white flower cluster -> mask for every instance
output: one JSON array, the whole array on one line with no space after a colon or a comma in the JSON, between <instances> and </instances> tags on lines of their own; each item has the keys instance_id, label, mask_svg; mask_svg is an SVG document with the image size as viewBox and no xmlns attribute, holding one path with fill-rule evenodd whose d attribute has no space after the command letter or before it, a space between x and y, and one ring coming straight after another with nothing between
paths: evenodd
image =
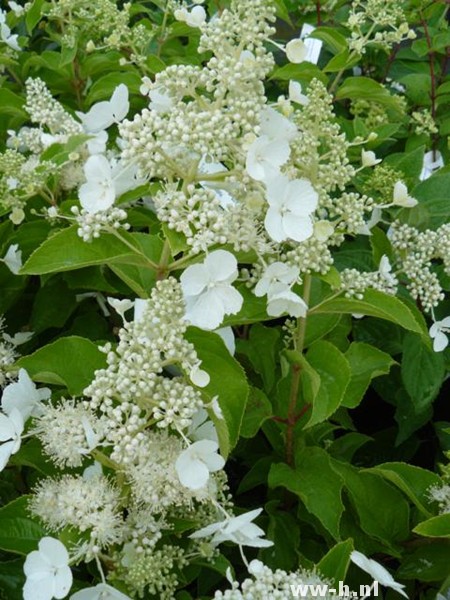
<instances>
[{"instance_id":1,"label":"white flower cluster","mask_svg":"<svg viewBox=\"0 0 450 600\"><path fill-rule=\"evenodd\" d=\"M346 24L351 32L350 49L356 51L361 54L365 54L367 46L377 46L389 51L392 46L408 39L413 39L417 36L409 26L402 5L394 0L353 0L351 10Z\"/></svg>"},{"instance_id":2,"label":"white flower cluster","mask_svg":"<svg viewBox=\"0 0 450 600\"><path fill-rule=\"evenodd\" d=\"M301 569L289 573L281 569L273 571L259 560L252 560L249 565L248 570L252 577L246 579L240 584L236 581L231 582L232 586L230 590L215 592L214 600L264 600L269 598L275 600L283 600L293 596L293 589L301 589L302 593L298 596L310 600L315 597L309 590L312 585L315 590L317 585L324 586L331 585L329 581L322 577L317 572ZM339 600L341 596L331 593L320 596L328 599L335 598Z\"/></svg>"}]
</instances>

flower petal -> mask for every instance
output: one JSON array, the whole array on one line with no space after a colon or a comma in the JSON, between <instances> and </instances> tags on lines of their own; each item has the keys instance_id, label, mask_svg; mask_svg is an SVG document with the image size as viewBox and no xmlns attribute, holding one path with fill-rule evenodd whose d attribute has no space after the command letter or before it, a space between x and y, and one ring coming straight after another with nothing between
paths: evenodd
<instances>
[{"instance_id":1,"label":"flower petal","mask_svg":"<svg viewBox=\"0 0 450 600\"><path fill-rule=\"evenodd\" d=\"M59 568L68 566L69 560L69 556L65 545L55 538L47 536L41 539L38 546L39 548L39 552L49 561L52 566Z\"/></svg>"},{"instance_id":2,"label":"flower petal","mask_svg":"<svg viewBox=\"0 0 450 600\"><path fill-rule=\"evenodd\" d=\"M204 261L204 265L210 275L211 279L215 281L226 281L230 283L238 276L237 267L237 261L234 255L230 252L223 250L216 250L209 254Z\"/></svg>"},{"instance_id":3,"label":"flower petal","mask_svg":"<svg viewBox=\"0 0 450 600\"><path fill-rule=\"evenodd\" d=\"M287 237L299 242L304 241L311 237L314 231L312 219L307 216L298 216L292 213L287 213L282 220L282 225Z\"/></svg>"}]
</instances>

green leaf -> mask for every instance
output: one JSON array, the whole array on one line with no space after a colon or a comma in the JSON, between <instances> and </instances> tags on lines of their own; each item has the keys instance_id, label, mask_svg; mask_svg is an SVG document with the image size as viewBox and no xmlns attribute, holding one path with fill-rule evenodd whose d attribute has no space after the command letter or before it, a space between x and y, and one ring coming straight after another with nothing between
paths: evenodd
<instances>
[{"instance_id":1,"label":"green leaf","mask_svg":"<svg viewBox=\"0 0 450 600\"><path fill-rule=\"evenodd\" d=\"M421 144L420 146L409 152L391 154L384 159L383 163L403 172L405 182L409 188L418 183L420 174L423 166L423 160L425 147Z\"/></svg>"},{"instance_id":2,"label":"green leaf","mask_svg":"<svg viewBox=\"0 0 450 600\"><path fill-rule=\"evenodd\" d=\"M272 406L269 400L262 390L251 386L241 428L240 435L245 438L250 438L254 437L260 428L263 422L272 416L273 412Z\"/></svg>"},{"instance_id":3,"label":"green leaf","mask_svg":"<svg viewBox=\"0 0 450 600\"><path fill-rule=\"evenodd\" d=\"M237 314L225 317L221 327L232 325L244 325L264 321L272 320L274 318L267 315L267 301L265 297L256 297L248 288L245 284L236 286L239 292L243 296L244 300L242 308Z\"/></svg>"},{"instance_id":4,"label":"green leaf","mask_svg":"<svg viewBox=\"0 0 450 600\"><path fill-rule=\"evenodd\" d=\"M87 105L90 106L98 101L109 100L112 94L118 85L124 84L128 87L130 94L139 94L139 89L142 83L140 75L137 72L130 71L126 72L117 72L109 73L97 79L89 89L87 100Z\"/></svg>"},{"instance_id":5,"label":"green leaf","mask_svg":"<svg viewBox=\"0 0 450 600\"><path fill-rule=\"evenodd\" d=\"M320 26L315 29L309 36L309 37L322 40L331 50L335 55L345 50L348 46L347 38L336 30L335 28L330 27Z\"/></svg>"},{"instance_id":6,"label":"green leaf","mask_svg":"<svg viewBox=\"0 0 450 600\"><path fill-rule=\"evenodd\" d=\"M28 33L31 34L33 29L39 21L41 17L42 8L45 0L33 0L31 6L27 9L26 14L25 22Z\"/></svg>"},{"instance_id":7,"label":"green leaf","mask_svg":"<svg viewBox=\"0 0 450 600\"><path fill-rule=\"evenodd\" d=\"M290 18L289 12L284 1L285 0L274 0L274 4L276 8L276 15L284 21L292 26L292 22Z\"/></svg>"},{"instance_id":8,"label":"green leaf","mask_svg":"<svg viewBox=\"0 0 450 600\"><path fill-rule=\"evenodd\" d=\"M416 411L420 412L426 409L433 401L437 397L446 373L445 364L443 353L437 353L424 344L420 336L409 333L404 337L403 348L403 354L401 366L401 370L402 380L406 390L413 401Z\"/></svg>"},{"instance_id":9,"label":"green leaf","mask_svg":"<svg viewBox=\"0 0 450 600\"><path fill-rule=\"evenodd\" d=\"M405 222L422 230L429 228L434 230L446 223L450 220L450 204L448 201L448 192L450 185L450 173L438 173L428 179L420 183L411 191L411 195L419 201L419 204L412 208L408 209L404 209L401 213L401 221Z\"/></svg>"},{"instance_id":10,"label":"green leaf","mask_svg":"<svg viewBox=\"0 0 450 600\"><path fill-rule=\"evenodd\" d=\"M210 376L210 383L202 391L211 401L216 395L225 420L214 419L219 436L221 453L226 457L238 441L239 435L249 393L249 387L243 370L239 363L230 355L221 338L217 334L203 331L193 327L189 327L185 336L187 340L193 344L202 363L202 367Z\"/></svg>"},{"instance_id":11,"label":"green leaf","mask_svg":"<svg viewBox=\"0 0 450 600\"><path fill-rule=\"evenodd\" d=\"M69 289L67 285L62 279L54 277L47 282L37 292L35 296L30 321L30 327L33 332L38 333L48 328L56 327L60 328L63 327L69 317L77 307L76 296L74 292Z\"/></svg>"},{"instance_id":12,"label":"green leaf","mask_svg":"<svg viewBox=\"0 0 450 600\"><path fill-rule=\"evenodd\" d=\"M345 99L362 99L381 104L400 112L399 105L395 97L391 95L385 87L379 83L367 77L359 76L361 77L348 77L339 88L336 93L336 99L340 100Z\"/></svg>"},{"instance_id":13,"label":"green leaf","mask_svg":"<svg viewBox=\"0 0 450 600\"><path fill-rule=\"evenodd\" d=\"M340 71L343 69L348 69L353 66L357 64L360 60L360 56L351 53L347 47L340 52L330 59L330 60L325 66L323 70L326 73L331 73Z\"/></svg>"},{"instance_id":14,"label":"green leaf","mask_svg":"<svg viewBox=\"0 0 450 600\"><path fill-rule=\"evenodd\" d=\"M319 340L312 345L306 354L306 358L309 364L320 377L320 385L317 394L314 399L310 418L306 427L310 427L325 420L335 412L342 402L348 384L351 376L350 366L343 353L335 346L328 341Z\"/></svg>"},{"instance_id":15,"label":"green leaf","mask_svg":"<svg viewBox=\"0 0 450 600\"><path fill-rule=\"evenodd\" d=\"M339 539L339 524L344 508L341 498L341 491L344 483L334 468L335 463L324 450L318 447L308 447L297 454L295 470L283 463L272 465L268 480L269 487L273 488L281 486L298 495L310 513L317 517L322 524L335 539Z\"/></svg>"},{"instance_id":16,"label":"green leaf","mask_svg":"<svg viewBox=\"0 0 450 600\"><path fill-rule=\"evenodd\" d=\"M318 571L328 579L334 582L334 585L338 585L340 581L344 582L350 561L350 555L354 548L352 539L348 539L335 545L320 561L317 566Z\"/></svg>"},{"instance_id":17,"label":"green leaf","mask_svg":"<svg viewBox=\"0 0 450 600\"><path fill-rule=\"evenodd\" d=\"M369 290L366 291L362 300L350 299L341 297L323 301L319 306L311 308L310 314L331 313L347 313L351 314L356 313L381 318L395 323L406 329L422 335L429 345L429 337L428 332L421 321L414 315L411 309L401 300L395 297L376 290Z\"/></svg>"},{"instance_id":18,"label":"green leaf","mask_svg":"<svg viewBox=\"0 0 450 600\"><path fill-rule=\"evenodd\" d=\"M391 367L395 362L390 355L368 344L357 342L353 342L345 354L351 370L351 378L348 386L346 390L342 405L348 408L354 408L359 404L368 388L371 380L376 377L388 373Z\"/></svg>"},{"instance_id":19,"label":"green leaf","mask_svg":"<svg viewBox=\"0 0 450 600\"><path fill-rule=\"evenodd\" d=\"M288 512L279 509L279 501L275 500L265 504L265 510L269 516L269 525L265 527L267 539L274 542L274 546L262 550L261 555L261 560L266 564L270 564L272 570L281 569L289 572L295 570L298 565L298 559L297 555L300 539L300 530L298 519Z\"/></svg>"},{"instance_id":20,"label":"green leaf","mask_svg":"<svg viewBox=\"0 0 450 600\"><path fill-rule=\"evenodd\" d=\"M77 396L82 394L84 389L90 384L94 376L95 371L106 367L106 357L92 341L76 336L60 338L54 342L40 348L30 355L22 357L15 363L18 367L26 369L31 378L39 382L65 386L71 395Z\"/></svg>"},{"instance_id":21,"label":"green leaf","mask_svg":"<svg viewBox=\"0 0 450 600\"><path fill-rule=\"evenodd\" d=\"M306 328L304 346L307 347L316 341L327 335L329 333L337 326L342 316L335 314L313 314L308 316L306 324Z\"/></svg>"},{"instance_id":22,"label":"green leaf","mask_svg":"<svg viewBox=\"0 0 450 600\"><path fill-rule=\"evenodd\" d=\"M30 496L23 495L0 509L0 548L5 551L24 555L36 549L39 541L45 534L43 528L35 521L30 516L27 507Z\"/></svg>"},{"instance_id":23,"label":"green leaf","mask_svg":"<svg viewBox=\"0 0 450 600\"><path fill-rule=\"evenodd\" d=\"M437 540L433 543L418 547L410 554L405 556L396 575L401 579L416 579L420 581L434 582L441 581L448 575L450 562L450 540L443 539Z\"/></svg>"},{"instance_id":24,"label":"green leaf","mask_svg":"<svg viewBox=\"0 0 450 600\"><path fill-rule=\"evenodd\" d=\"M431 516L431 501L429 498L429 488L435 485L439 485L441 481L438 475L432 472L422 468L404 463L398 462L391 462L378 465L370 470L370 472L377 474L394 484L398 488L406 495L425 516Z\"/></svg>"},{"instance_id":25,"label":"green leaf","mask_svg":"<svg viewBox=\"0 0 450 600\"><path fill-rule=\"evenodd\" d=\"M42 243L40 247L35 250L21 270L19 274L36 274L40 275L48 273L67 271L93 265L116 264L123 264L143 266L149 268L149 263L142 249L143 243L142 237L147 234L129 234L122 231L120 235L127 243L119 239L114 234L102 234L100 238L96 239L89 243L83 241L77 234L77 226L73 226L60 231ZM161 248L161 240L156 236L149 236L148 246L155 249ZM137 249L135 253L126 243Z\"/></svg>"},{"instance_id":26,"label":"green leaf","mask_svg":"<svg viewBox=\"0 0 450 600\"><path fill-rule=\"evenodd\" d=\"M404 540L410 536L409 522L409 504L399 491L388 483L381 477L365 471L358 471L353 467L340 462L335 462L335 469L339 471L345 482L345 486L358 516L361 529L369 536L384 543L394 550L391 545Z\"/></svg>"},{"instance_id":27,"label":"green leaf","mask_svg":"<svg viewBox=\"0 0 450 600\"><path fill-rule=\"evenodd\" d=\"M22 589L25 582L25 575L23 569L24 562L22 558L14 560L0 563L0 597L10 600L23 600L23 593Z\"/></svg>"},{"instance_id":28,"label":"green leaf","mask_svg":"<svg viewBox=\"0 0 450 600\"><path fill-rule=\"evenodd\" d=\"M7 88L3 86L0 90L0 104L2 107L2 114L9 114L9 115L22 117L23 119L27 119L27 114L23 108L25 103L24 99Z\"/></svg>"},{"instance_id":29,"label":"green leaf","mask_svg":"<svg viewBox=\"0 0 450 600\"><path fill-rule=\"evenodd\" d=\"M250 329L248 340L238 340L237 347L237 351L245 354L249 359L255 371L262 377L264 384L264 388L268 394L275 383L276 375L278 354L277 347L280 337L280 332L276 329L266 327L259 323L255 323Z\"/></svg>"},{"instance_id":30,"label":"green leaf","mask_svg":"<svg viewBox=\"0 0 450 600\"><path fill-rule=\"evenodd\" d=\"M421 523L414 528L413 532L418 534L422 536L444 538L450 538L450 513L445 513L431 518Z\"/></svg>"}]
</instances>

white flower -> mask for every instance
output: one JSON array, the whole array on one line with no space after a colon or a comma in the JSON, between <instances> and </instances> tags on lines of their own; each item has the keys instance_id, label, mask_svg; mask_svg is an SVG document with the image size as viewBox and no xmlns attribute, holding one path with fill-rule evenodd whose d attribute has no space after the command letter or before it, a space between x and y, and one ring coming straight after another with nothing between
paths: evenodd
<instances>
[{"instance_id":1,"label":"white flower","mask_svg":"<svg viewBox=\"0 0 450 600\"><path fill-rule=\"evenodd\" d=\"M125 84L119 84L115 89L109 101L104 101L94 104L86 114L79 112L76 113L82 123L84 130L88 133L97 133L109 127L114 123L118 123L124 119L129 110L128 89Z\"/></svg>"},{"instance_id":2,"label":"white flower","mask_svg":"<svg viewBox=\"0 0 450 600\"><path fill-rule=\"evenodd\" d=\"M22 266L22 252L19 248L19 244L12 244L8 249L3 259L2 260L13 274L17 275Z\"/></svg>"},{"instance_id":3,"label":"white flower","mask_svg":"<svg viewBox=\"0 0 450 600\"><path fill-rule=\"evenodd\" d=\"M0 39L10 47L17 51L21 51L21 47L19 46L17 40L19 35L15 34L12 35L9 27L6 23L6 14L0 9Z\"/></svg>"},{"instance_id":4,"label":"white flower","mask_svg":"<svg viewBox=\"0 0 450 600\"><path fill-rule=\"evenodd\" d=\"M380 163L382 159L378 159L373 151L368 151L362 150L361 153L361 158L362 166L365 167L370 167Z\"/></svg>"},{"instance_id":5,"label":"white flower","mask_svg":"<svg viewBox=\"0 0 450 600\"><path fill-rule=\"evenodd\" d=\"M190 12L185 8L178 9L174 13L175 18L179 21L185 22L188 26L193 27L199 27L205 22L206 18L206 12L202 6L194 6Z\"/></svg>"},{"instance_id":6,"label":"white flower","mask_svg":"<svg viewBox=\"0 0 450 600\"><path fill-rule=\"evenodd\" d=\"M10 343L15 346L18 346L23 344L27 342L33 337L34 333L35 332L19 332L11 336L7 333L3 333L3 335L4 339Z\"/></svg>"},{"instance_id":7,"label":"white flower","mask_svg":"<svg viewBox=\"0 0 450 600\"><path fill-rule=\"evenodd\" d=\"M298 267L294 266L290 266L282 262L278 261L269 265L262 274L261 278L255 286L254 293L257 297L261 297L265 295L271 295L277 287L279 283L289 286L295 282L299 276L300 271Z\"/></svg>"},{"instance_id":8,"label":"white flower","mask_svg":"<svg viewBox=\"0 0 450 600\"><path fill-rule=\"evenodd\" d=\"M41 402L50 398L51 394L51 390L46 387L38 389L24 368L19 370L18 381L11 383L4 388L2 399L2 409L9 416L13 410L17 409L22 415L24 422L31 416L38 416L42 414Z\"/></svg>"},{"instance_id":9,"label":"white flower","mask_svg":"<svg viewBox=\"0 0 450 600\"><path fill-rule=\"evenodd\" d=\"M106 148L106 144L108 140L108 133L103 130L92 136L87 142L88 151L90 155L101 154L105 152Z\"/></svg>"},{"instance_id":10,"label":"white flower","mask_svg":"<svg viewBox=\"0 0 450 600\"><path fill-rule=\"evenodd\" d=\"M24 566L24 571L27 578L23 590L23 600L51 600L52 598L61 599L67 596L72 585L73 578L71 570L69 566L69 556L65 546L57 539L50 537L43 537L40 541L38 546L39 550L31 552L26 558Z\"/></svg>"},{"instance_id":11,"label":"white flower","mask_svg":"<svg viewBox=\"0 0 450 600\"><path fill-rule=\"evenodd\" d=\"M233 356L235 353L236 348L235 339L232 327L231 326L225 327L217 329L213 332L220 336L229 352Z\"/></svg>"},{"instance_id":12,"label":"white flower","mask_svg":"<svg viewBox=\"0 0 450 600\"><path fill-rule=\"evenodd\" d=\"M223 521L211 524L193 533L188 537L195 539L212 536L211 542L216 545L225 541L231 541L241 546L260 547L269 547L273 545L272 541L261 539L265 532L259 527L252 522L262 511L262 507L235 517L228 518Z\"/></svg>"},{"instance_id":13,"label":"white flower","mask_svg":"<svg viewBox=\"0 0 450 600\"><path fill-rule=\"evenodd\" d=\"M381 276L385 281L391 285L396 286L398 282L395 276L391 273L392 269L389 259L386 255L383 255L380 260L379 266L378 270Z\"/></svg>"},{"instance_id":14,"label":"white flower","mask_svg":"<svg viewBox=\"0 0 450 600\"><path fill-rule=\"evenodd\" d=\"M21 437L24 427L24 420L22 415L18 409L15 408L10 411L9 415L7 415L0 413L0 442L4 442L0 446L0 472L4 469L12 454L15 454L19 449L21 445Z\"/></svg>"},{"instance_id":15,"label":"white flower","mask_svg":"<svg viewBox=\"0 0 450 600\"><path fill-rule=\"evenodd\" d=\"M87 182L80 186L79 193L80 205L90 213L95 213L99 211L105 210L112 206L116 198L126 192L136 187L143 182L137 178L137 166L133 165L124 166L121 162L112 165L104 155L94 155L89 157L84 166L84 171Z\"/></svg>"},{"instance_id":16,"label":"white flower","mask_svg":"<svg viewBox=\"0 0 450 600\"><path fill-rule=\"evenodd\" d=\"M299 64L305 60L308 52L307 48L305 44L301 39L297 38L290 41L286 44L285 49L286 55L290 63Z\"/></svg>"},{"instance_id":17,"label":"white flower","mask_svg":"<svg viewBox=\"0 0 450 600\"><path fill-rule=\"evenodd\" d=\"M131 600L130 597L117 590L111 586L105 583L101 583L93 587L86 588L75 593L76 594L71 595L70 600Z\"/></svg>"},{"instance_id":18,"label":"white flower","mask_svg":"<svg viewBox=\"0 0 450 600\"><path fill-rule=\"evenodd\" d=\"M309 238L313 233L313 222L310 215L317 207L318 195L308 180L304 179L297 179L290 181L285 175L279 175L267 184L267 199L269 206L265 219L265 227L270 237L277 242L281 242L290 239L300 242Z\"/></svg>"},{"instance_id":19,"label":"white flower","mask_svg":"<svg viewBox=\"0 0 450 600\"><path fill-rule=\"evenodd\" d=\"M423 166L419 178L422 181L428 179L433 173L435 171L443 167L444 163L442 155L440 151L436 150L425 153L423 161Z\"/></svg>"},{"instance_id":20,"label":"white flower","mask_svg":"<svg viewBox=\"0 0 450 600\"><path fill-rule=\"evenodd\" d=\"M249 175L254 179L260 181L267 181L279 174L280 167L285 164L290 155L290 149L289 142L295 138L298 132L295 124L272 108L268 107L261 112L260 119L260 137L256 138L247 150L246 169Z\"/></svg>"},{"instance_id":21,"label":"white flower","mask_svg":"<svg viewBox=\"0 0 450 600\"><path fill-rule=\"evenodd\" d=\"M319 241L324 242L328 240L334 232L334 228L331 222L327 220L319 220L314 223L314 237Z\"/></svg>"},{"instance_id":22,"label":"white flower","mask_svg":"<svg viewBox=\"0 0 450 600\"><path fill-rule=\"evenodd\" d=\"M216 250L208 255L203 263L193 265L187 268L181 276L180 280L186 307L185 317L191 324L206 330L216 329L221 323L225 315L238 313L242 306L243 298L239 292L230 285L238 277L237 261L233 254L224 250Z\"/></svg>"},{"instance_id":23,"label":"white flower","mask_svg":"<svg viewBox=\"0 0 450 600\"><path fill-rule=\"evenodd\" d=\"M408 598L407 594L403 591L404 585L396 582L388 571L380 564L376 561L367 557L362 553L358 551L352 551L350 557L352 562L366 572L382 585L393 589L407 598Z\"/></svg>"},{"instance_id":24,"label":"white flower","mask_svg":"<svg viewBox=\"0 0 450 600\"><path fill-rule=\"evenodd\" d=\"M223 468L225 461L223 457L217 454L218 446L217 442L211 440L203 439L192 444L179 455L175 463L175 468L179 479L182 485L192 490L198 490L204 487L208 483L210 473L215 472Z\"/></svg>"},{"instance_id":25,"label":"white flower","mask_svg":"<svg viewBox=\"0 0 450 600\"><path fill-rule=\"evenodd\" d=\"M198 387L202 388L207 386L210 381L210 377L208 373L200 368L201 362L200 362L193 366L190 372L189 377L192 383Z\"/></svg>"},{"instance_id":26,"label":"white flower","mask_svg":"<svg viewBox=\"0 0 450 600\"><path fill-rule=\"evenodd\" d=\"M302 298L293 292L286 286L283 284L279 284L272 289L272 293L268 297L267 311L268 315L276 317L286 313L293 317L305 317L308 309L307 305Z\"/></svg>"},{"instance_id":27,"label":"white flower","mask_svg":"<svg viewBox=\"0 0 450 600\"><path fill-rule=\"evenodd\" d=\"M246 160L246 169L249 175L254 179L258 181L262 181L269 180L277 175L281 166L286 163L290 155L290 151L289 142L284 139L272 139L266 135L263 135L255 139L248 149Z\"/></svg>"},{"instance_id":28,"label":"white flower","mask_svg":"<svg viewBox=\"0 0 450 600\"><path fill-rule=\"evenodd\" d=\"M187 434L190 439L194 441L206 440L210 440L218 444L218 435L214 423L210 420L209 420L207 411L203 408L199 408L197 412L192 416L191 424L188 429Z\"/></svg>"},{"instance_id":29,"label":"white flower","mask_svg":"<svg viewBox=\"0 0 450 600\"><path fill-rule=\"evenodd\" d=\"M8 4L10 9L13 11L16 16L20 16L24 13L25 9L14 1L15 0L9 0Z\"/></svg>"},{"instance_id":30,"label":"white flower","mask_svg":"<svg viewBox=\"0 0 450 600\"><path fill-rule=\"evenodd\" d=\"M309 98L302 93L302 87L300 83L296 81L290 80L289 83L289 87L288 96L291 101L304 106L309 103Z\"/></svg>"},{"instance_id":31,"label":"white flower","mask_svg":"<svg viewBox=\"0 0 450 600\"><path fill-rule=\"evenodd\" d=\"M267 136L273 140L281 139L283 140L292 141L297 136L298 132L297 127L287 118L271 107L267 107L261 111L260 118L260 133Z\"/></svg>"},{"instance_id":32,"label":"white flower","mask_svg":"<svg viewBox=\"0 0 450 600\"><path fill-rule=\"evenodd\" d=\"M429 330L430 337L434 340L433 343L433 350L436 352L441 352L448 346L449 340L446 333L450 333L450 316L449 316L439 321L435 321L432 325Z\"/></svg>"},{"instance_id":33,"label":"white flower","mask_svg":"<svg viewBox=\"0 0 450 600\"><path fill-rule=\"evenodd\" d=\"M135 302L129 299L124 299L120 300L112 297L107 297L107 301L110 306L119 314L126 324L127 320L124 313L126 312L135 306Z\"/></svg>"},{"instance_id":34,"label":"white flower","mask_svg":"<svg viewBox=\"0 0 450 600\"><path fill-rule=\"evenodd\" d=\"M171 111L173 107L173 99L164 91L160 88L154 88L149 91L148 95L150 99L149 107L158 113L165 114Z\"/></svg>"},{"instance_id":35,"label":"white flower","mask_svg":"<svg viewBox=\"0 0 450 600\"><path fill-rule=\"evenodd\" d=\"M397 181L394 187L393 196L393 200L392 204L398 206L409 208L416 206L418 202L414 197L409 196L407 188L405 184L401 181Z\"/></svg>"}]
</instances>

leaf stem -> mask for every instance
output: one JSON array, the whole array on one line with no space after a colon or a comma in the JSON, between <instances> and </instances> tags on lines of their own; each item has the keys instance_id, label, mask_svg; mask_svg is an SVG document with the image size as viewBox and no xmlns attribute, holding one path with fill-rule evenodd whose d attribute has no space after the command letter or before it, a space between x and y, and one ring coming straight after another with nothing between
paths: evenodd
<instances>
[{"instance_id":1,"label":"leaf stem","mask_svg":"<svg viewBox=\"0 0 450 600\"><path fill-rule=\"evenodd\" d=\"M309 403L305 405L300 412L296 414L296 409L297 405L301 374L301 365L295 362L292 366L292 378L289 398L288 413L286 421L287 426L286 435L286 461L290 467L295 467L294 452L294 429L297 422L310 406ZM307 315L300 317L298 321L296 336L294 340L294 347L299 353L303 352L306 331ZM312 276L308 273L304 279L303 297L306 303L309 303L311 290Z\"/></svg>"}]
</instances>

